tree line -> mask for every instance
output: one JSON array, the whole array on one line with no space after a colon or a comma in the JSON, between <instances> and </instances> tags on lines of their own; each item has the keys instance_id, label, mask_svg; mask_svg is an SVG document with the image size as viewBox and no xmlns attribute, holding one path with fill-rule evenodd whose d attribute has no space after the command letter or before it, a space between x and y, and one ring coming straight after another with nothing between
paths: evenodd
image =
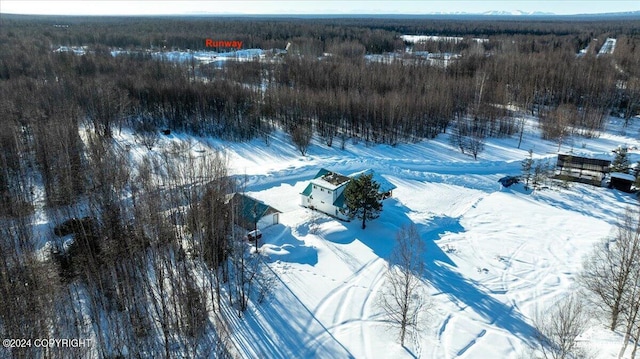
<instances>
[{"instance_id":1,"label":"tree line","mask_svg":"<svg viewBox=\"0 0 640 359\"><path fill-rule=\"evenodd\" d=\"M188 142L146 154L139 162L132 162L129 150L90 130L79 167L71 174L76 180L61 178L52 186L54 193L35 194L29 211L3 215L0 243L0 290L3 300L0 306L0 333L7 338L85 338L93 340L91 346L71 350L67 348L49 349L44 348L3 349L3 355L18 357L86 357L90 355L109 357L152 356L170 358L178 354L189 358L212 357L235 357L236 353L230 322L243 315L250 304L260 302L274 285L261 256L250 251L243 232L234 228L234 219L241 215L241 209L226 201L230 192L242 190L241 185L227 174L227 162L221 154L194 155ZM46 178L33 171L26 171L36 187L46 183ZM64 186L78 183L82 191ZM64 164L70 158L61 158L57 165ZM37 225L44 220L51 225Z\"/></svg>"},{"instance_id":2,"label":"tree line","mask_svg":"<svg viewBox=\"0 0 640 359\"><path fill-rule=\"evenodd\" d=\"M362 56L372 52L361 33L343 34L338 41L337 33L354 29L326 25L325 20L301 21L299 27L306 30L286 38L292 45L288 54L269 61L227 64L223 66L191 62L179 64L155 59L143 52L111 56L108 45L112 44L89 31L91 23L81 32L99 42L85 55L51 52L51 37L42 22L35 22L32 29L16 19L4 21L16 25L0 37L0 41L10 49L0 57L0 77L10 93L24 92L25 81L36 91L49 91L60 108L77 107L82 118L90 117L94 126L103 127L144 125L236 140L265 136L277 126L291 133L302 125L307 132L318 133L329 147L335 138L354 138L371 142L392 144L434 137L450 128L462 138L508 137L524 127L514 119L514 111L528 111L540 117L543 136L549 139L562 138L569 129L574 134L597 136L611 112L630 120L639 109L638 38L630 34L621 34L613 56L595 56L606 36L581 31L581 23L575 23L573 33L568 35L527 35L507 36L508 30L481 43L467 37L449 47L461 56L444 67L431 65L422 57L405 54L390 63L367 61ZM177 23L175 31L203 26L199 21L146 19L130 36L143 36L143 29ZM238 23L261 28L271 22L245 20ZM393 31L384 35L401 42L388 51L406 47ZM40 29L29 43L18 38L17 33L31 34ZM311 37L304 34L310 27L324 35ZM121 25L103 19L92 26ZM591 50L582 57L576 53L587 46ZM369 31L384 23L371 20ZM82 28L83 20L74 18L72 23ZM125 20L120 20L125 29L134 25ZM472 141L458 141L470 150ZM435 49L427 42L414 46ZM17 98L9 107L25 101ZM366 22L353 20L359 27ZM14 111L9 118L13 119L19 114ZM318 57L328 50L330 56ZM279 20L289 26L297 24Z\"/></svg>"}]
</instances>

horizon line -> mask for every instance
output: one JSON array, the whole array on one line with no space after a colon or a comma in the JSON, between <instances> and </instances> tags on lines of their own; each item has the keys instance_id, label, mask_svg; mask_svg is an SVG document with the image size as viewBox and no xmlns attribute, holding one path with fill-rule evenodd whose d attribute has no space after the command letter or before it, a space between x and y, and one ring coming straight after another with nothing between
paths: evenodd
<instances>
[{"instance_id":1,"label":"horizon line","mask_svg":"<svg viewBox=\"0 0 640 359\"><path fill-rule=\"evenodd\" d=\"M504 11L490 11L474 13L468 12L440 12L422 13L418 14L414 13L344 13L291 13L287 14L277 13L229 13L201 12L197 11L182 13L152 14L48 14L26 13L9 13L0 11L0 15L27 16L81 17L155 17L178 16L222 16L251 17L289 17L306 16L310 17L317 16L343 17L358 16L400 16L409 17L438 16L465 16L494 17L559 17L582 16L601 16L638 15L640 18L640 10L623 11L617 12L561 14L550 12L537 11L533 12L512 13Z\"/></svg>"}]
</instances>

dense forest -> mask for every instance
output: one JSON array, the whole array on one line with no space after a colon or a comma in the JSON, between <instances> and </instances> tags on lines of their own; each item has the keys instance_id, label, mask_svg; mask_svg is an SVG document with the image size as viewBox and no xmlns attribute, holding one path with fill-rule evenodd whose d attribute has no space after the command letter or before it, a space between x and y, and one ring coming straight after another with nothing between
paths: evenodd
<instances>
[{"instance_id":1,"label":"dense forest","mask_svg":"<svg viewBox=\"0 0 640 359\"><path fill-rule=\"evenodd\" d=\"M640 111L640 19L592 19L486 20L475 18L182 18L164 17L126 18L46 17L1 15L0 20L0 222L0 333L3 338L93 337L92 354L99 357L173 357L233 356L234 350L227 321L240 317L251 301L260 301L271 287L268 269L235 241L232 220L235 209L224 205L228 194L242 189L242 182L229 176L224 156L192 157L185 148L159 148L134 166L127 150L112 139L123 128L134 130L137 140L152 150L162 129L236 141L263 138L266 146L273 131L284 130L303 155L314 134L327 146L344 146L347 141L394 144L432 139L448 131L456 146L476 157L486 137L519 136L526 114L539 116L543 137L560 141L568 134L597 137L611 114L631 121ZM180 63L152 56L153 52L206 51L205 39L242 41L245 49L263 49L265 55L252 61L228 61L222 66L193 60ZM60 357L52 348L13 349L13 358ZM403 40L403 34L461 37L460 41L437 39L414 43ZM618 40L612 54L597 54L608 37ZM452 58L446 63L431 63L421 51ZM89 348L79 348L73 356L87 358ZM83 48L83 52L58 51L61 46ZM385 61L373 61L373 55L382 55Z\"/></svg>"}]
</instances>

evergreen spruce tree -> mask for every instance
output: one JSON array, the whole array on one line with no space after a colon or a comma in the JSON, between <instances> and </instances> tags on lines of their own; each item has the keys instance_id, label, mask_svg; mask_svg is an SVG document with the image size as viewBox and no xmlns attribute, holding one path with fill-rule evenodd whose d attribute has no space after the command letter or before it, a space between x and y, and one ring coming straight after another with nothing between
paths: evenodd
<instances>
[{"instance_id":1,"label":"evergreen spruce tree","mask_svg":"<svg viewBox=\"0 0 640 359\"><path fill-rule=\"evenodd\" d=\"M629 169L630 165L628 157L628 151L627 147L622 147L622 146L613 151L617 154L616 155L611 165L611 172L616 172L627 173Z\"/></svg>"},{"instance_id":2,"label":"evergreen spruce tree","mask_svg":"<svg viewBox=\"0 0 640 359\"><path fill-rule=\"evenodd\" d=\"M528 152L528 157L523 160L522 163L522 170L523 178L525 181L525 189L527 190L529 189L528 185L532 175L532 169L534 162L532 158L532 151L531 148Z\"/></svg>"},{"instance_id":3,"label":"evergreen spruce tree","mask_svg":"<svg viewBox=\"0 0 640 359\"><path fill-rule=\"evenodd\" d=\"M379 194L379 184L372 179L372 174L364 174L351 180L345 189L344 193L345 199L345 203L348 209L348 216L352 219L357 217L362 220L362 229L366 229L366 221L373 219L378 218L382 208L382 203Z\"/></svg>"},{"instance_id":4,"label":"evergreen spruce tree","mask_svg":"<svg viewBox=\"0 0 640 359\"><path fill-rule=\"evenodd\" d=\"M550 173L550 166L548 162L543 160L539 160L534 162L532 178L532 183L534 190L540 189L547 181Z\"/></svg>"}]
</instances>

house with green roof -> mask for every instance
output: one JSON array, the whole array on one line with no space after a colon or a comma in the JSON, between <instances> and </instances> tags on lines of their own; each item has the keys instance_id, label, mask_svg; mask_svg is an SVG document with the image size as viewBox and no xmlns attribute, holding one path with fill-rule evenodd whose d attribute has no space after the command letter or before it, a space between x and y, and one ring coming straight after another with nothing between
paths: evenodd
<instances>
[{"instance_id":1,"label":"house with green roof","mask_svg":"<svg viewBox=\"0 0 640 359\"><path fill-rule=\"evenodd\" d=\"M380 184L380 195L382 199L390 197L395 186L384 178L372 170L368 170L355 173L349 176L344 175L322 168L318 172L301 193L301 205L308 208L319 211L334 217L344 220L348 220L347 210L345 205L344 190L351 179L356 178L364 174L372 174L374 180Z\"/></svg>"}]
</instances>

